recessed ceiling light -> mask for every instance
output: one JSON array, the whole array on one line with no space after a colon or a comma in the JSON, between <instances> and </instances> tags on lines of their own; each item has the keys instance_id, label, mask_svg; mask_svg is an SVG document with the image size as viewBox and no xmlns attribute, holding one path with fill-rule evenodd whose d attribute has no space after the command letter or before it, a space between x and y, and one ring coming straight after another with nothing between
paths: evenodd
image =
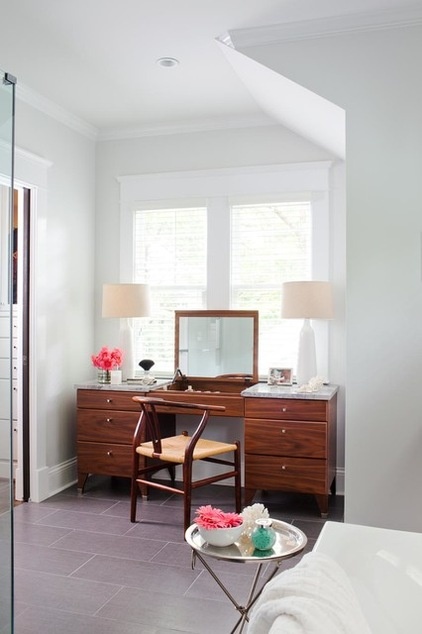
<instances>
[{"instance_id":1,"label":"recessed ceiling light","mask_svg":"<svg viewBox=\"0 0 422 634\"><path fill-rule=\"evenodd\" d=\"M179 64L179 60L175 58L169 57L162 57L158 59L157 58L156 63L160 66L168 68L177 66Z\"/></svg>"}]
</instances>

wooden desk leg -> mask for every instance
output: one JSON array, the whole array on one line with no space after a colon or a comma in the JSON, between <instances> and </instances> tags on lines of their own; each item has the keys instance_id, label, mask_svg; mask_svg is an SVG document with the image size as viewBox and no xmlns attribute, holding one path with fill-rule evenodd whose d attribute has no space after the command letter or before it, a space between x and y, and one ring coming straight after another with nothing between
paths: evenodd
<instances>
[{"instance_id":1,"label":"wooden desk leg","mask_svg":"<svg viewBox=\"0 0 422 634\"><path fill-rule=\"evenodd\" d=\"M252 502L257 490L252 488L245 488L244 490L244 494L245 506L248 506L252 504Z\"/></svg>"},{"instance_id":2,"label":"wooden desk leg","mask_svg":"<svg viewBox=\"0 0 422 634\"><path fill-rule=\"evenodd\" d=\"M88 473L84 473L78 472L78 478L77 485L78 493L83 494L84 492L84 488L89 474Z\"/></svg>"},{"instance_id":3,"label":"wooden desk leg","mask_svg":"<svg viewBox=\"0 0 422 634\"><path fill-rule=\"evenodd\" d=\"M328 514L328 495L316 494L315 496L318 506L320 510L321 518L327 518Z\"/></svg>"}]
</instances>

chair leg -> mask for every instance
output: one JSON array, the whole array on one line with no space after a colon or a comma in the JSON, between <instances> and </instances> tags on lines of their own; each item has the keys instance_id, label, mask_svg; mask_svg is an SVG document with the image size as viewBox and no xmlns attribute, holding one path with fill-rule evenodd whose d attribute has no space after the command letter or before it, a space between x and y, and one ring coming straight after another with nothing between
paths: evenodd
<instances>
[{"instance_id":1,"label":"chair leg","mask_svg":"<svg viewBox=\"0 0 422 634\"><path fill-rule=\"evenodd\" d=\"M137 504L138 490L138 486L136 482L136 480L132 479L131 484L131 501L130 516L130 520L133 524L136 520L136 510Z\"/></svg>"},{"instance_id":2,"label":"chair leg","mask_svg":"<svg viewBox=\"0 0 422 634\"><path fill-rule=\"evenodd\" d=\"M175 480L175 470L176 472L175 466L169 466L167 469L171 480L172 486L174 486Z\"/></svg>"},{"instance_id":3,"label":"chair leg","mask_svg":"<svg viewBox=\"0 0 422 634\"><path fill-rule=\"evenodd\" d=\"M183 465L183 478L184 500L184 532L188 529L191 523L191 514L192 492L192 464L186 461Z\"/></svg>"},{"instance_id":4,"label":"chair leg","mask_svg":"<svg viewBox=\"0 0 422 634\"><path fill-rule=\"evenodd\" d=\"M136 520L136 512L138 492L139 492L138 487L136 480L137 475L139 467L139 456L135 455L133 458L133 468L131 482L131 492L130 497L131 501L130 510L130 520L133 524Z\"/></svg>"},{"instance_id":5,"label":"chair leg","mask_svg":"<svg viewBox=\"0 0 422 634\"><path fill-rule=\"evenodd\" d=\"M240 442L236 441L237 450L235 451L234 460L236 473L235 480L235 498L236 512L239 513L242 511L241 504L241 470L240 447Z\"/></svg>"}]
</instances>

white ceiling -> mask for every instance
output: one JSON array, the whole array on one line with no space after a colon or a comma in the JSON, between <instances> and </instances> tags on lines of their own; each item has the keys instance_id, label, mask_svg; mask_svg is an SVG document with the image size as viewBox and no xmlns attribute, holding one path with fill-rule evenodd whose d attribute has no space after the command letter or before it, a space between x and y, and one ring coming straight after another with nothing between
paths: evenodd
<instances>
[{"instance_id":1,"label":"white ceiling","mask_svg":"<svg viewBox=\"0 0 422 634\"><path fill-rule=\"evenodd\" d=\"M249 40L299 21L319 20L342 15L354 16L376 11L395 16L406 7L421 7L422 0L284 0L70 0L0 0L0 67L16 76L21 97L62 108L85 123L96 134L103 138L121 135L162 133L169 131L258 124L271 120L263 107L254 98L223 53L215 39L229 33L234 43L245 34ZM162 68L155 63L162 56L176 57L181 63L173 68Z\"/></svg>"}]
</instances>

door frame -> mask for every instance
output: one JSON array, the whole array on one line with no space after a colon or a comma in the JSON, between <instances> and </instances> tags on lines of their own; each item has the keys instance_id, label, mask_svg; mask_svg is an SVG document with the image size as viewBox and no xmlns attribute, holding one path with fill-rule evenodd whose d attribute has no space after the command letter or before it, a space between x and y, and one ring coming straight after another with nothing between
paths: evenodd
<instances>
[{"instance_id":1,"label":"door frame","mask_svg":"<svg viewBox=\"0 0 422 634\"><path fill-rule=\"evenodd\" d=\"M47 188L49 168L53 165L51 161L15 146L15 174L14 183L15 187L22 187L30 190L30 220L27 229L27 236L30 246L28 262L28 320L26 334L28 338L28 363L26 371L28 384L27 388L28 410L28 440L27 447L29 463L26 488L30 490L24 493L24 475L23 470L20 466L24 458L22 440L18 445L18 466L15 473L15 495L17 500L24 500L24 495L29 494L31 500L38 502L43 498L43 492L45 488L45 480L48 469L46 465L46 439L39 437L37 414L37 360L36 351L37 313L36 309L37 249L37 234L39 230L39 225L46 214L47 204ZM22 390L22 383L18 383L18 389ZM0 145L0 156L3 150Z\"/></svg>"}]
</instances>

